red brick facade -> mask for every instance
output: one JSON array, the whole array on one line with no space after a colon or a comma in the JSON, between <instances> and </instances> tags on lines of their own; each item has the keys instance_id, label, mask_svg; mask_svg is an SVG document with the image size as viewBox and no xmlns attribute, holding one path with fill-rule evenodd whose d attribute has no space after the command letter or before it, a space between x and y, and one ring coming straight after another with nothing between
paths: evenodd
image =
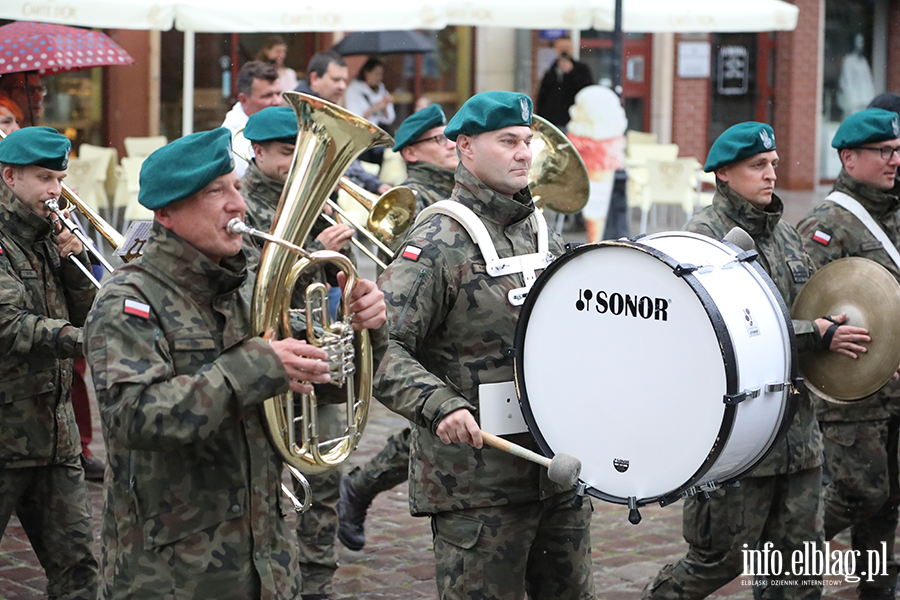
<instances>
[{"instance_id":1,"label":"red brick facade","mask_svg":"<svg viewBox=\"0 0 900 600\"><path fill-rule=\"evenodd\" d=\"M888 18L888 50L887 63L888 67L887 78L887 90L896 93L900 93L900 36L896 35L896 32L900 31L900 0L892 0L890 4Z\"/></svg>"},{"instance_id":2,"label":"red brick facade","mask_svg":"<svg viewBox=\"0 0 900 600\"><path fill-rule=\"evenodd\" d=\"M676 62L673 89L673 119L672 142L679 145L679 156L686 157L694 156L702 165L705 161L708 148L708 132L711 97L711 78L678 78L677 47L683 36L675 35ZM693 41L700 40L699 36L693 35L689 38Z\"/></svg>"},{"instance_id":3,"label":"red brick facade","mask_svg":"<svg viewBox=\"0 0 900 600\"><path fill-rule=\"evenodd\" d=\"M776 99L774 128L777 136L777 144L780 161L778 172L779 187L786 189L812 190L818 182L817 161L817 127L821 103L822 73L820 65L823 53L825 0L792 0L800 8L797 28L790 32L778 32L777 37L776 64Z\"/></svg>"}]
</instances>

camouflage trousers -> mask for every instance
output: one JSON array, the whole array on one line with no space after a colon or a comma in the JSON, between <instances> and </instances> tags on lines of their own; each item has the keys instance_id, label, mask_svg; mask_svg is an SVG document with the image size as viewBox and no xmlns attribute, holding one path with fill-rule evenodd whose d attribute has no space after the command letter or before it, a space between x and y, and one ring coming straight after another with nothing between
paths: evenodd
<instances>
[{"instance_id":1,"label":"camouflage trousers","mask_svg":"<svg viewBox=\"0 0 900 600\"><path fill-rule=\"evenodd\" d=\"M98 583L98 565L93 553L93 535L90 500L79 458L75 457L60 464L38 467L0 468L0 538L6 529L11 515L15 512L48 578L47 594L50 599L63 600L93 600L97 597Z\"/></svg>"},{"instance_id":2,"label":"camouflage trousers","mask_svg":"<svg viewBox=\"0 0 900 600\"><path fill-rule=\"evenodd\" d=\"M573 494L560 494L542 502L446 512L432 515L437 586L441 600L524 600L526 593L531 600L593 600L595 596L591 563L590 524L592 509L590 499L586 497L580 506L573 506Z\"/></svg>"},{"instance_id":3,"label":"camouflage trousers","mask_svg":"<svg viewBox=\"0 0 900 600\"><path fill-rule=\"evenodd\" d=\"M641 598L657 600L694 600L706 597L743 573L745 550L754 550L769 541L788 566L795 550L804 551L804 542L813 542L819 550L823 541L821 467L786 475L744 478L739 486L720 489L710 494L708 499L701 495L685 499L683 510L683 536L691 546L686 556L675 563L664 567L653 582L644 589ZM821 597L821 584L805 585L770 585L760 590L762 599L817 599Z\"/></svg>"},{"instance_id":4,"label":"camouflage trousers","mask_svg":"<svg viewBox=\"0 0 900 600\"><path fill-rule=\"evenodd\" d=\"M297 516L298 557L300 570L302 577L302 595L325 594L332 594L333 576L338 567L335 545L338 525L337 506L342 468L337 467L318 474L307 476L312 493L312 504L309 510ZM343 406L335 404L320 404L318 411L320 427L320 440L336 436L342 427ZM295 493L302 494L302 490L295 484Z\"/></svg>"},{"instance_id":5,"label":"camouflage trousers","mask_svg":"<svg viewBox=\"0 0 900 600\"><path fill-rule=\"evenodd\" d=\"M825 507L824 528L827 541L845 529L850 528L852 548L865 558L870 550L881 554L882 544L887 548L887 575L876 575L871 582L864 578L860 581L859 588L862 597L879 589L895 587L900 569L893 553L900 503L900 483L898 479L898 432L900 416L884 420L856 422L820 422L824 443L825 466L824 487Z\"/></svg>"},{"instance_id":6,"label":"camouflage trousers","mask_svg":"<svg viewBox=\"0 0 900 600\"><path fill-rule=\"evenodd\" d=\"M379 453L366 463L353 469L348 475L352 491L369 505L377 495L394 487L408 480L411 428L406 428L391 436L386 445Z\"/></svg>"}]
</instances>

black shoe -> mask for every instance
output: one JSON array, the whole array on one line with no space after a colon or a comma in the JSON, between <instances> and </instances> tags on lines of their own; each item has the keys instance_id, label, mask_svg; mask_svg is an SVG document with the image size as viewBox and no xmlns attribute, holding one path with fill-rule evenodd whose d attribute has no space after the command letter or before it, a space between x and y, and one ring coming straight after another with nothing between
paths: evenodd
<instances>
[{"instance_id":1,"label":"black shoe","mask_svg":"<svg viewBox=\"0 0 900 600\"><path fill-rule=\"evenodd\" d=\"M88 481L103 481L105 468L105 464L95 457L82 454L81 457L81 463L85 473L85 479Z\"/></svg>"},{"instance_id":2,"label":"black shoe","mask_svg":"<svg viewBox=\"0 0 900 600\"><path fill-rule=\"evenodd\" d=\"M340 482L340 497L337 507L339 521L338 538L345 547L353 551L360 551L365 546L365 535L364 528L367 509L370 503L358 497L353 491L348 476L343 476Z\"/></svg>"}]
</instances>

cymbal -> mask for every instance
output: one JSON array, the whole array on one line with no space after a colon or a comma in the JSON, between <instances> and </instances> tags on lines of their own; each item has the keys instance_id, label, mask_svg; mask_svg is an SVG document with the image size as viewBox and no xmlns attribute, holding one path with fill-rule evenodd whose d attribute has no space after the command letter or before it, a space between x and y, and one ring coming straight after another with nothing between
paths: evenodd
<instances>
[{"instance_id":1,"label":"cymbal","mask_svg":"<svg viewBox=\"0 0 900 600\"><path fill-rule=\"evenodd\" d=\"M537 115L533 115L533 125L534 137L532 141L534 152L533 162L528 177L528 185L537 206L541 208L546 206L558 213L571 214L582 210L588 201L590 190L590 183L587 170L582 158L567 137L547 120Z\"/></svg>"},{"instance_id":2,"label":"cymbal","mask_svg":"<svg viewBox=\"0 0 900 600\"><path fill-rule=\"evenodd\" d=\"M800 353L800 369L809 387L825 399L837 403L847 403L861 399L877 391L889 381L900 363L900 285L887 269L872 260L856 257L848 257L830 263L821 269L807 282L794 302L792 317L799 320L813 320L820 317L847 314L846 324L866 328L873 341L866 344L868 351L855 359L834 352L817 349Z\"/></svg>"}]
</instances>

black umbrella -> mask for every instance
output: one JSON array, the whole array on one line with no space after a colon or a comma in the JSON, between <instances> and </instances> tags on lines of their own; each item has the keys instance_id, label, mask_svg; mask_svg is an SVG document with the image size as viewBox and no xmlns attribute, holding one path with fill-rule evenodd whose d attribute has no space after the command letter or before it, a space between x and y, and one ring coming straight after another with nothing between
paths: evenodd
<instances>
[{"instance_id":1,"label":"black umbrella","mask_svg":"<svg viewBox=\"0 0 900 600\"><path fill-rule=\"evenodd\" d=\"M435 42L417 31L370 31L350 33L339 42L331 49L344 56L350 55L391 54L416 54L432 52L438 50Z\"/></svg>"}]
</instances>

